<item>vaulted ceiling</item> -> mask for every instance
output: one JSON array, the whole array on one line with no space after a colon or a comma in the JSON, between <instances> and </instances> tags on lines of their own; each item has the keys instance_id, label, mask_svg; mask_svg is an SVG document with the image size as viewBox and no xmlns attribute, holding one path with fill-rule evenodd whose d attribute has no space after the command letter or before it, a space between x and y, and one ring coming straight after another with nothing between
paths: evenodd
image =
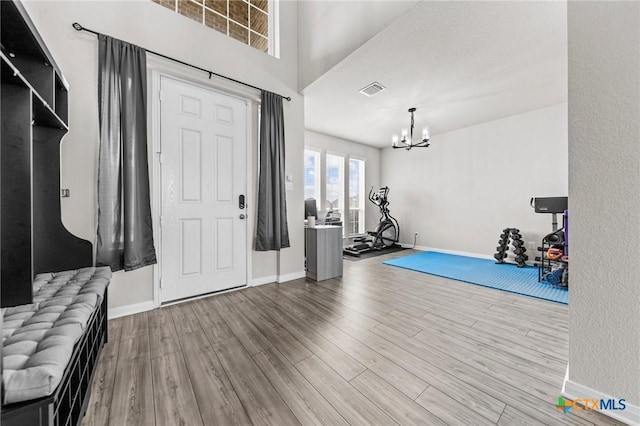
<instances>
[{"instance_id":1,"label":"vaulted ceiling","mask_svg":"<svg viewBox=\"0 0 640 426\"><path fill-rule=\"evenodd\" d=\"M433 135L567 101L567 38L566 3L537 1L512 2L458 1L382 2L319 2L307 1L300 10L301 51L314 40L318 57L314 66L311 52L301 56L301 78L305 100L305 125L307 129L378 147L389 146L392 134L399 134L400 128L409 126L408 108L416 107L415 119L417 128L428 125ZM362 12L367 3L373 8L370 31L356 30L345 23L351 20L354 26L362 25ZM360 89L375 80L387 88L372 98L359 93ZM342 15L339 25L331 26L331 10ZM308 14L313 7L318 7L324 13ZM317 26L308 24L314 15ZM319 57L331 59L324 62Z\"/></svg>"}]
</instances>

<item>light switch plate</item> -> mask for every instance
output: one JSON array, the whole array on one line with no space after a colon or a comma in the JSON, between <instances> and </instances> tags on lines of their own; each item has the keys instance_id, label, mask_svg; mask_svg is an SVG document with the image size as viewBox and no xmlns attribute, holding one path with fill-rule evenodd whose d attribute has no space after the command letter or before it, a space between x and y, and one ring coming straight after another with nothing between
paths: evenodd
<instances>
[{"instance_id":1,"label":"light switch plate","mask_svg":"<svg viewBox=\"0 0 640 426\"><path fill-rule=\"evenodd\" d=\"M291 182L286 182L286 190L289 191L293 190L293 183Z\"/></svg>"}]
</instances>

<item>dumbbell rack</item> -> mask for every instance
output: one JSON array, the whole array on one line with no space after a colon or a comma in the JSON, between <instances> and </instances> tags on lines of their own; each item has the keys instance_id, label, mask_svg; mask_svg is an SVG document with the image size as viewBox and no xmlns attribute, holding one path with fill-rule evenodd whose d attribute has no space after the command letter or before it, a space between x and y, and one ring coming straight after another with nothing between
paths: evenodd
<instances>
[{"instance_id":1,"label":"dumbbell rack","mask_svg":"<svg viewBox=\"0 0 640 426\"><path fill-rule=\"evenodd\" d=\"M545 278L545 276L557 268L563 268L568 271L568 262L561 259L552 259L548 258L547 253L549 249L559 245L557 244L552 244L543 239L542 246L537 248L540 253L540 256L536 256L536 266L538 266L538 282L542 282ZM557 284L547 281L550 284L565 287L566 283L562 284L562 282Z\"/></svg>"},{"instance_id":2,"label":"dumbbell rack","mask_svg":"<svg viewBox=\"0 0 640 426\"><path fill-rule=\"evenodd\" d=\"M556 284L545 279L548 274L559 268L564 268L563 274L568 274L569 270L568 255L568 242L565 238L561 243L557 242L550 242L546 239L553 234L558 232L562 232L568 225L568 214L565 210L563 217L563 226L559 231L556 214L553 214L552 225L553 232L543 238L541 246L537 248L540 255L535 257L536 265L538 268L538 282L545 280L548 284L564 287L568 287L568 275L563 275L562 279ZM550 248L558 248L560 246L564 255L559 259L549 259L547 253Z\"/></svg>"},{"instance_id":3,"label":"dumbbell rack","mask_svg":"<svg viewBox=\"0 0 640 426\"><path fill-rule=\"evenodd\" d=\"M509 251L514 255L513 259L518 267L524 267L528 258L525 245L521 235L519 229L515 228L505 228L500 236L498 243L497 251L494 255L497 264L505 263L505 259L509 258Z\"/></svg>"}]
</instances>

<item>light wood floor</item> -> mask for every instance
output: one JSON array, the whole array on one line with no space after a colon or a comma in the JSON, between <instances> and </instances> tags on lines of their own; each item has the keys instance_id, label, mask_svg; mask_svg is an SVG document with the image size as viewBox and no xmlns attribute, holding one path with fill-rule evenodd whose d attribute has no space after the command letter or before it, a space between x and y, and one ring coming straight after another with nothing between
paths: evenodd
<instances>
[{"instance_id":1,"label":"light wood floor","mask_svg":"<svg viewBox=\"0 0 640 426\"><path fill-rule=\"evenodd\" d=\"M571 411L567 415L555 409L567 363L568 338L566 306L382 265L384 259L410 254L406 251L355 262L345 261L344 278L317 283L303 279L281 284L271 284L188 302L110 321L110 341L104 348L94 381L90 403L83 425L231 425L236 424L399 425L583 425L618 424L600 414Z\"/></svg>"}]
</instances>

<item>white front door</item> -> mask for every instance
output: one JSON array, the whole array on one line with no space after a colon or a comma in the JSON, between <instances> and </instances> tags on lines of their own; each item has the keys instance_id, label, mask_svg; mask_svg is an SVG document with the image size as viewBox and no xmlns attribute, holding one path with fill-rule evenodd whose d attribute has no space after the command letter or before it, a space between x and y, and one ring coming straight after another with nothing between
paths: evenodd
<instances>
[{"instance_id":1,"label":"white front door","mask_svg":"<svg viewBox=\"0 0 640 426\"><path fill-rule=\"evenodd\" d=\"M161 225L161 301L165 302L246 285L247 281L247 230L246 207L240 202L247 194L247 101L162 76L161 81L161 123L160 127L162 200Z\"/></svg>"}]
</instances>

